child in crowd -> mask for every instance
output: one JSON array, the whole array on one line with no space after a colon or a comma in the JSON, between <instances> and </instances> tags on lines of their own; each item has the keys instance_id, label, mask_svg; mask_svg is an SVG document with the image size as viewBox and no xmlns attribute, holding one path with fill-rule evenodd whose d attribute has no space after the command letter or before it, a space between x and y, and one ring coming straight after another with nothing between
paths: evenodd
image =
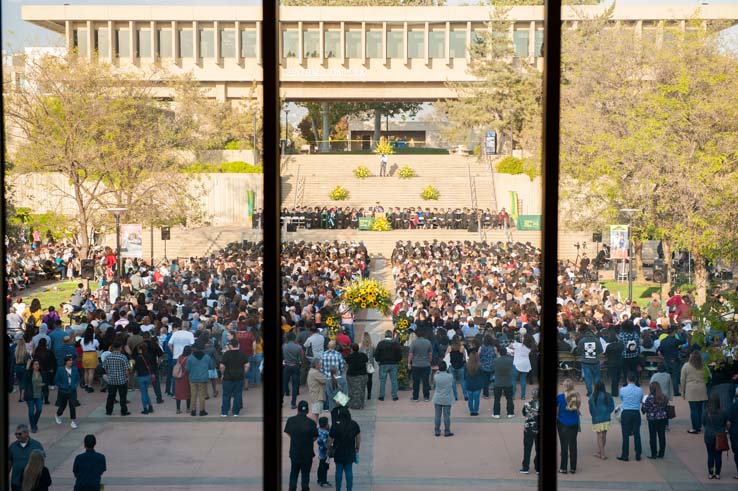
<instances>
[{"instance_id":1,"label":"child in crowd","mask_svg":"<svg viewBox=\"0 0 738 491\"><path fill-rule=\"evenodd\" d=\"M328 460L328 451L327 442L330 428L327 417L320 417L318 423L319 423L318 436L317 440L319 463L317 474L317 480L320 487L329 487L333 485L326 480L329 467Z\"/></svg>"}]
</instances>

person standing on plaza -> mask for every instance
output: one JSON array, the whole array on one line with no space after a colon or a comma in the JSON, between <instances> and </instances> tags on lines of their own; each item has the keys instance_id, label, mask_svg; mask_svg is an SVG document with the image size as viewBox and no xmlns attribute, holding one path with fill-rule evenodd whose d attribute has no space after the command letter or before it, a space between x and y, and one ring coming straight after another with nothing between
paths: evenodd
<instances>
[{"instance_id":1,"label":"person standing on plaza","mask_svg":"<svg viewBox=\"0 0 738 491\"><path fill-rule=\"evenodd\" d=\"M210 357L204 353L202 344L198 342L192 345L192 355L188 357L187 361L185 364L185 370L188 375L190 384L192 405L190 415L195 417L197 414L198 404L200 409L199 416L205 416L208 414L205 409L205 400L207 393L207 384L209 380L208 372L211 367L212 362Z\"/></svg>"},{"instance_id":2,"label":"person standing on plaza","mask_svg":"<svg viewBox=\"0 0 738 491\"><path fill-rule=\"evenodd\" d=\"M322 364L321 359L315 358L312 362L307 378L307 383L310 402L310 417L317 422L320 414L323 410L326 394L326 377L321 370Z\"/></svg>"},{"instance_id":3,"label":"person standing on plaza","mask_svg":"<svg viewBox=\"0 0 738 491\"><path fill-rule=\"evenodd\" d=\"M622 373L623 357L622 359L623 346L615 333L611 332L608 339L608 343L605 349L605 353L608 376L610 380L611 390L612 397L617 397L619 393L620 383Z\"/></svg>"},{"instance_id":4,"label":"person standing on plaza","mask_svg":"<svg viewBox=\"0 0 738 491\"><path fill-rule=\"evenodd\" d=\"M383 153L381 153L380 158L380 168L379 175L380 177L388 175L387 174L387 169L388 157Z\"/></svg>"},{"instance_id":5,"label":"person standing on plaza","mask_svg":"<svg viewBox=\"0 0 738 491\"><path fill-rule=\"evenodd\" d=\"M103 363L106 374L108 387L107 390L106 415L112 415L115 400L117 395L121 411L121 416L125 416L129 414L127 404L129 362L127 357L121 351L123 347L121 341L115 341L111 347L110 353Z\"/></svg>"},{"instance_id":6,"label":"person standing on plaza","mask_svg":"<svg viewBox=\"0 0 738 491\"><path fill-rule=\"evenodd\" d=\"M45 459L44 452L40 450L33 450L31 453L22 477L21 491L47 491L52 484L50 473L48 469L45 465Z\"/></svg>"},{"instance_id":7,"label":"person standing on plaza","mask_svg":"<svg viewBox=\"0 0 738 491\"><path fill-rule=\"evenodd\" d=\"M664 458L666 440L667 410L668 398L663 392L659 383L655 382L651 382L649 388L649 394L645 399L642 406L642 411L646 416L649 432L650 455L648 457L649 459Z\"/></svg>"},{"instance_id":8,"label":"person standing on plaza","mask_svg":"<svg viewBox=\"0 0 738 491\"><path fill-rule=\"evenodd\" d=\"M174 388L174 392L176 403L176 414L181 414L181 401L186 401L186 409L188 413L191 408L191 390L188 375L184 367L192 352L192 346L186 346L183 351L181 356L175 360L175 367L173 367L173 376L176 381Z\"/></svg>"},{"instance_id":9,"label":"person standing on plaza","mask_svg":"<svg viewBox=\"0 0 738 491\"><path fill-rule=\"evenodd\" d=\"M303 348L296 343L294 331L286 334L286 341L282 348L283 387L282 392L282 399L288 392L291 396L291 408L296 410L300 381L300 368L304 358Z\"/></svg>"},{"instance_id":10,"label":"person standing on plaza","mask_svg":"<svg viewBox=\"0 0 738 491\"><path fill-rule=\"evenodd\" d=\"M599 358L602 353L602 345L598 337L594 335L590 327L586 325L583 335L577 345L577 352L580 356L580 360L586 388L586 396L588 397L592 394L593 388L599 381L600 377L600 362Z\"/></svg>"},{"instance_id":11,"label":"person standing on plaza","mask_svg":"<svg viewBox=\"0 0 738 491\"><path fill-rule=\"evenodd\" d=\"M358 462L358 454L360 450L361 436L360 426L351 418L351 414L348 408L342 408L338 413L336 421L330 428L328 442L328 448L332 450L333 457L335 465L335 477L336 491L341 491L343 477L345 474L346 482L346 491L352 491L353 487L353 464Z\"/></svg>"},{"instance_id":12,"label":"person standing on plaza","mask_svg":"<svg viewBox=\"0 0 738 491\"><path fill-rule=\"evenodd\" d=\"M682 348L685 343L676 337L676 327L670 327L667 337L661 340L657 351L663 356L666 369L670 375L673 386L673 396L680 396L681 377L682 365L681 356ZM671 389L668 389L662 385L662 391L666 394L672 394Z\"/></svg>"},{"instance_id":13,"label":"person standing on plaza","mask_svg":"<svg viewBox=\"0 0 738 491\"><path fill-rule=\"evenodd\" d=\"M132 359L134 363L133 369L137 377L143 410L141 414L148 414L154 412L148 390L152 382L152 378L156 376L155 371L151 368L155 365L155 361L148 351L148 343L142 342L138 344L134 350Z\"/></svg>"},{"instance_id":14,"label":"person standing on plaza","mask_svg":"<svg viewBox=\"0 0 738 491\"><path fill-rule=\"evenodd\" d=\"M348 385L346 379L339 372L336 366L331 367L329 375L326 379L326 401L328 404L328 410L332 411L339 403L335 400L335 396L340 392L348 396Z\"/></svg>"},{"instance_id":15,"label":"person standing on plaza","mask_svg":"<svg viewBox=\"0 0 738 491\"><path fill-rule=\"evenodd\" d=\"M94 450L96 443L96 436L89 434L84 437L84 442L85 452L76 456L73 465L73 471L75 478L75 482L74 491L99 491L101 487L101 478L103 473L107 470L106 463L106 459L104 455Z\"/></svg>"},{"instance_id":16,"label":"person standing on plaza","mask_svg":"<svg viewBox=\"0 0 738 491\"><path fill-rule=\"evenodd\" d=\"M504 394L506 400L507 418L514 418L513 385L513 381L512 377L513 369L513 361L512 357L508 355L507 350L503 348L500 351L499 356L495 359L494 366L495 380L493 392L494 397L492 417L496 419L500 419L500 404L502 395Z\"/></svg>"},{"instance_id":17,"label":"person standing on plaza","mask_svg":"<svg viewBox=\"0 0 738 491\"><path fill-rule=\"evenodd\" d=\"M39 362L43 383L42 387L43 393L43 404L50 404L49 397L49 389L52 384L53 386L56 367L56 361L52 352L48 349L48 342L46 338L42 338L38 342L33 355L34 360Z\"/></svg>"},{"instance_id":18,"label":"person standing on plaza","mask_svg":"<svg viewBox=\"0 0 738 491\"><path fill-rule=\"evenodd\" d=\"M640 361L641 341L639 330L636 328L631 320L626 320L621 327L621 332L617 335L618 339L623 345L622 358L622 370L626 375L632 372L638 372L639 365Z\"/></svg>"},{"instance_id":19,"label":"person standing on plaza","mask_svg":"<svg viewBox=\"0 0 738 491\"><path fill-rule=\"evenodd\" d=\"M494 371L494 361L497 355L497 351L494 344L494 338L488 334L484 336L483 343L479 351L480 366L484 378L484 382L482 391L482 395L485 399L489 399L489 388Z\"/></svg>"},{"instance_id":20,"label":"person standing on plaza","mask_svg":"<svg viewBox=\"0 0 738 491\"><path fill-rule=\"evenodd\" d=\"M77 395L77 388L80 382L80 376L78 370L74 365L74 361L71 355L67 355L64 359L64 366L56 372L55 383L58 389L58 394L56 404L58 408L55 415L55 420L58 425L62 423L61 417L68 404L71 420L70 425L74 430L78 427L76 420L76 407L79 405Z\"/></svg>"},{"instance_id":21,"label":"person standing on plaza","mask_svg":"<svg viewBox=\"0 0 738 491\"><path fill-rule=\"evenodd\" d=\"M94 391L92 384L94 380L95 369L98 364L98 352L100 344L94 333L94 329L91 325L86 328L81 344L82 350L83 351L82 360L84 371L84 388L89 393Z\"/></svg>"},{"instance_id":22,"label":"person standing on plaza","mask_svg":"<svg viewBox=\"0 0 738 491\"><path fill-rule=\"evenodd\" d=\"M352 344L352 353L346 358L347 366L348 394L350 399L349 404L349 409L363 409L365 404L367 371L368 358L366 354L361 352L358 343Z\"/></svg>"},{"instance_id":23,"label":"person standing on plaza","mask_svg":"<svg viewBox=\"0 0 738 491\"><path fill-rule=\"evenodd\" d=\"M325 338L318 330L312 320L307 320L306 326L309 330L311 334L304 343L304 347L306 351L306 356L309 362L312 362L314 358L322 359L324 348Z\"/></svg>"},{"instance_id":24,"label":"person standing on plaza","mask_svg":"<svg viewBox=\"0 0 738 491\"><path fill-rule=\"evenodd\" d=\"M194 344L195 338L193 334L190 330L190 325L189 321L183 321L179 330L175 331L169 341L168 347L172 352L173 359L176 360L181 356L183 351L186 346L190 346Z\"/></svg>"},{"instance_id":25,"label":"person standing on plaza","mask_svg":"<svg viewBox=\"0 0 738 491\"><path fill-rule=\"evenodd\" d=\"M642 452L640 432L641 420L640 412L641 402L643 398L643 390L636 383L639 375L635 372L629 372L627 375L627 386L620 388L620 395L622 411L621 416L622 446L621 454L616 459L623 461L629 461L629 439L632 434L634 441L635 457L636 461L640 461Z\"/></svg>"},{"instance_id":26,"label":"person standing on plaza","mask_svg":"<svg viewBox=\"0 0 738 491\"><path fill-rule=\"evenodd\" d=\"M720 394L716 392L710 395L706 408L703 414L702 421L704 428L704 440L707 452L708 475L710 479L720 479L722 467L722 452L728 449L717 446L718 440L718 433L722 433L723 437L727 438L726 432L729 415L727 411L721 407L721 401Z\"/></svg>"},{"instance_id":27,"label":"person standing on plaza","mask_svg":"<svg viewBox=\"0 0 738 491\"><path fill-rule=\"evenodd\" d=\"M564 474L568 472L572 474L576 473L577 467L577 439L580 426L580 407L581 403L580 394L575 391L574 384L569 378L562 382L563 392L557 395L557 425L561 450L561 460L559 473Z\"/></svg>"},{"instance_id":28,"label":"person standing on plaza","mask_svg":"<svg viewBox=\"0 0 738 491\"><path fill-rule=\"evenodd\" d=\"M470 354L464 369L465 370L464 377L467 393L469 411L471 416L479 416L479 410L481 391L485 381L485 378L482 372L479 361L479 353L475 351Z\"/></svg>"},{"instance_id":29,"label":"person standing on plaza","mask_svg":"<svg viewBox=\"0 0 738 491\"><path fill-rule=\"evenodd\" d=\"M14 370L15 378L17 382L19 394L19 402L23 402L23 383L27 369L28 363L31 357L22 334L16 334L15 342L14 361L15 359Z\"/></svg>"},{"instance_id":30,"label":"person standing on plaza","mask_svg":"<svg viewBox=\"0 0 738 491\"><path fill-rule=\"evenodd\" d=\"M372 341L371 336L368 332L364 332L361 345L360 352L366 354L368 361L366 366L367 378L366 388L367 400L371 400L371 397L373 385L373 375L377 368L374 356L374 347Z\"/></svg>"},{"instance_id":31,"label":"person standing on plaza","mask_svg":"<svg viewBox=\"0 0 738 491\"><path fill-rule=\"evenodd\" d=\"M707 387L705 382L703 364L700 351L696 350L690 354L689 361L682 366L680 378L680 391L684 399L688 402L690 410L691 428L687 433L696 434L700 433L702 426L702 417L705 404L708 399L707 392Z\"/></svg>"},{"instance_id":32,"label":"person standing on plaza","mask_svg":"<svg viewBox=\"0 0 738 491\"><path fill-rule=\"evenodd\" d=\"M314 456L314 443L317 439L318 435L317 423L307 416L308 410L308 403L305 401L300 401L297 407L298 411L297 415L288 418L285 425L284 432L290 436L290 446L289 455L291 462L291 466L289 480L289 491L296 491L298 476L301 476L301 487L302 491L309 491L310 474L312 463Z\"/></svg>"},{"instance_id":33,"label":"person standing on plaza","mask_svg":"<svg viewBox=\"0 0 738 491\"><path fill-rule=\"evenodd\" d=\"M10 481L11 487L11 491L21 491L22 485L23 474L33 451L39 451L44 453L44 447L40 442L31 438L29 434L29 429L27 425L21 424L16 427L15 436L17 440L10 445L8 450L9 466L11 470L11 477Z\"/></svg>"},{"instance_id":34,"label":"person standing on plaza","mask_svg":"<svg viewBox=\"0 0 738 491\"><path fill-rule=\"evenodd\" d=\"M243 396L244 378L250 367L247 356L239 350L239 344L236 338L230 340L226 351L221 358L220 369L223 375L222 390L222 394L221 417L227 417L230 409L231 411L231 399L233 399L232 412L233 417L238 417L243 406L242 401Z\"/></svg>"},{"instance_id":35,"label":"person standing on plaza","mask_svg":"<svg viewBox=\"0 0 738 491\"><path fill-rule=\"evenodd\" d=\"M38 423L43 409L44 395L43 387L45 384L39 361L34 359L31 363L31 368L27 371L23 381L22 389L23 391L23 397L28 407L28 413L31 432L36 433L38 430Z\"/></svg>"},{"instance_id":36,"label":"person standing on plaza","mask_svg":"<svg viewBox=\"0 0 738 491\"><path fill-rule=\"evenodd\" d=\"M513 342L510 347L512 348L513 352L512 394L514 400L517 379L520 378L521 396L521 400L525 400L526 385L528 373L531 371L532 367L530 360L530 353L535 347L535 342L532 337L532 336L526 333L522 334L522 342Z\"/></svg>"},{"instance_id":37,"label":"person standing on plaza","mask_svg":"<svg viewBox=\"0 0 738 491\"><path fill-rule=\"evenodd\" d=\"M607 460L605 451L607 432L610 428L611 422L611 414L614 409L614 400L611 395L607 393L604 382L601 380L595 384L593 393L588 399L590 415L592 416L593 431L597 434L598 453L594 456L602 460Z\"/></svg>"},{"instance_id":38,"label":"person standing on plaza","mask_svg":"<svg viewBox=\"0 0 738 491\"><path fill-rule=\"evenodd\" d=\"M524 438L523 459L521 468L519 472L522 474L529 474L530 457L532 448L535 446L536 454L534 460L534 467L537 474L540 470L539 461L539 439L538 441L540 404L539 395L539 389L535 388L532 393L532 399L524 404L523 411L523 416L526 418L524 426Z\"/></svg>"},{"instance_id":39,"label":"person standing on plaza","mask_svg":"<svg viewBox=\"0 0 738 491\"><path fill-rule=\"evenodd\" d=\"M374 353L374 358L379 365L379 390L378 401L384 401L385 395L386 379L389 375L391 384L391 394L393 402L398 400L398 365L402 358L402 348L397 341L394 340L392 331L386 330L384 339L377 344Z\"/></svg>"},{"instance_id":40,"label":"person standing on plaza","mask_svg":"<svg viewBox=\"0 0 738 491\"><path fill-rule=\"evenodd\" d=\"M320 487L328 487L332 485L327 479L327 475L329 467L328 458L329 460L328 453L329 421L327 417L320 417L318 423L318 436L317 440L319 463L317 474L317 481Z\"/></svg>"},{"instance_id":41,"label":"person standing on plaza","mask_svg":"<svg viewBox=\"0 0 738 491\"><path fill-rule=\"evenodd\" d=\"M430 400L430 387L429 382L432 354L432 344L425 336L425 332L420 331L416 339L411 343L408 359L408 367L411 371L413 382L412 402L419 402L419 393L421 382L423 386L423 397L426 402Z\"/></svg>"},{"instance_id":42,"label":"person standing on plaza","mask_svg":"<svg viewBox=\"0 0 738 491\"><path fill-rule=\"evenodd\" d=\"M454 378L453 391L455 399L458 400L458 395L456 385L460 382L462 395L465 400L469 400L466 393L465 374L465 367L468 357L467 352L462 342L461 336L455 335L447 349L445 361L447 361L448 371Z\"/></svg>"},{"instance_id":43,"label":"person standing on plaza","mask_svg":"<svg viewBox=\"0 0 738 491\"><path fill-rule=\"evenodd\" d=\"M433 399L435 414L434 422L435 426L434 431L435 436L440 436L441 418L443 416L445 436L449 437L454 435L451 431L451 407L456 400L452 389L454 382L454 376L447 372L447 365L445 361L439 361L438 371L434 376L434 385L435 389Z\"/></svg>"}]
</instances>

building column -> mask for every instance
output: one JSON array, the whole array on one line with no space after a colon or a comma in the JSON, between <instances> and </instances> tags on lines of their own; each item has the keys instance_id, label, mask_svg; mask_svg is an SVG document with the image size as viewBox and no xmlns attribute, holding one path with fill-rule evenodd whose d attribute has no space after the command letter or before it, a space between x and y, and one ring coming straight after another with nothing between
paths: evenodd
<instances>
[{"instance_id":1,"label":"building column","mask_svg":"<svg viewBox=\"0 0 738 491\"><path fill-rule=\"evenodd\" d=\"M96 47L94 41L94 27L92 21L88 19L87 23L87 37L88 51L87 56L88 60L92 60L93 54L96 50Z\"/></svg>"},{"instance_id":2,"label":"building column","mask_svg":"<svg viewBox=\"0 0 738 491\"><path fill-rule=\"evenodd\" d=\"M320 20L319 25L319 30L318 28L319 34L319 55L320 65L324 65L326 61L325 56L325 42L324 37L325 33L324 26L324 22Z\"/></svg>"},{"instance_id":3,"label":"building column","mask_svg":"<svg viewBox=\"0 0 738 491\"><path fill-rule=\"evenodd\" d=\"M298 59L300 64L302 65L304 58L304 43L303 22L299 20L298 25Z\"/></svg>"},{"instance_id":4,"label":"building column","mask_svg":"<svg viewBox=\"0 0 738 491\"><path fill-rule=\"evenodd\" d=\"M192 23L193 47L193 56L195 64L199 64L200 60L200 55L201 57L199 46L198 25L198 21L193 21Z\"/></svg>"},{"instance_id":5,"label":"building column","mask_svg":"<svg viewBox=\"0 0 738 491\"><path fill-rule=\"evenodd\" d=\"M75 48L74 44L73 31L71 21L67 20L65 22L65 36L67 52L71 52Z\"/></svg>"},{"instance_id":6,"label":"building column","mask_svg":"<svg viewBox=\"0 0 738 491\"><path fill-rule=\"evenodd\" d=\"M403 26L403 62L406 66L408 63L408 23L404 21Z\"/></svg>"},{"instance_id":7,"label":"building column","mask_svg":"<svg viewBox=\"0 0 738 491\"><path fill-rule=\"evenodd\" d=\"M340 58L342 64L346 63L346 55L345 36L346 38L345 22L341 20L340 25Z\"/></svg>"},{"instance_id":8,"label":"building column","mask_svg":"<svg viewBox=\"0 0 738 491\"><path fill-rule=\"evenodd\" d=\"M470 48L471 44L471 34L472 30L470 21L467 22L466 31L466 60L467 64L471 62L471 52Z\"/></svg>"},{"instance_id":9,"label":"building column","mask_svg":"<svg viewBox=\"0 0 738 491\"><path fill-rule=\"evenodd\" d=\"M150 21L151 36L151 40L150 42L152 51L151 56L152 61L156 62L158 59L158 49L159 51L158 41L156 33L157 26L155 21Z\"/></svg>"},{"instance_id":10,"label":"building column","mask_svg":"<svg viewBox=\"0 0 738 491\"><path fill-rule=\"evenodd\" d=\"M262 46L261 21L257 21L256 24L255 46L257 65L262 65ZM281 42L282 38L281 23L280 25L280 29L278 33L278 49L277 54L281 61Z\"/></svg>"},{"instance_id":11,"label":"building column","mask_svg":"<svg viewBox=\"0 0 738 491\"><path fill-rule=\"evenodd\" d=\"M112 63L113 61L115 51L116 53L115 47L115 43L116 43L114 26L112 21L108 21L108 37L109 35L108 44L108 52L106 55L108 59L108 62Z\"/></svg>"},{"instance_id":12,"label":"building column","mask_svg":"<svg viewBox=\"0 0 738 491\"><path fill-rule=\"evenodd\" d=\"M388 55L387 42L387 23L383 21L382 26L382 30L383 34L382 39L382 52L383 64L387 64L388 60L387 55Z\"/></svg>"},{"instance_id":13,"label":"building column","mask_svg":"<svg viewBox=\"0 0 738 491\"><path fill-rule=\"evenodd\" d=\"M330 150L330 146L328 140L330 133L329 106L329 102L324 100L321 104L322 108L322 140L320 144L320 148L321 152L325 152Z\"/></svg>"},{"instance_id":14,"label":"building column","mask_svg":"<svg viewBox=\"0 0 738 491\"><path fill-rule=\"evenodd\" d=\"M361 22L361 54L362 62L365 66L367 63L366 40L367 33L366 30L366 22Z\"/></svg>"},{"instance_id":15,"label":"building column","mask_svg":"<svg viewBox=\"0 0 738 491\"><path fill-rule=\"evenodd\" d=\"M529 30L529 43L528 47L529 57L534 59L540 56L540 54L535 52L535 43L536 29L536 25L535 21L530 21Z\"/></svg>"},{"instance_id":16,"label":"building column","mask_svg":"<svg viewBox=\"0 0 738 491\"><path fill-rule=\"evenodd\" d=\"M424 60L426 65L429 65L430 61L429 54L429 23L425 21L424 30Z\"/></svg>"},{"instance_id":17,"label":"building column","mask_svg":"<svg viewBox=\"0 0 738 491\"><path fill-rule=\"evenodd\" d=\"M135 29L136 25L135 21L129 21L129 32L130 34L129 39L130 61L131 63L135 63L137 59L137 37Z\"/></svg>"},{"instance_id":18,"label":"building column","mask_svg":"<svg viewBox=\"0 0 738 491\"><path fill-rule=\"evenodd\" d=\"M446 22L445 27L445 44L444 49L445 59L445 63L448 67L450 64L450 37L451 31L450 26L450 22Z\"/></svg>"},{"instance_id":19,"label":"building column","mask_svg":"<svg viewBox=\"0 0 738 491\"><path fill-rule=\"evenodd\" d=\"M220 31L219 27L220 27L219 21L215 20L213 24L214 28L214 37L213 35L214 43L214 56L216 64L221 63L220 42Z\"/></svg>"}]
</instances>

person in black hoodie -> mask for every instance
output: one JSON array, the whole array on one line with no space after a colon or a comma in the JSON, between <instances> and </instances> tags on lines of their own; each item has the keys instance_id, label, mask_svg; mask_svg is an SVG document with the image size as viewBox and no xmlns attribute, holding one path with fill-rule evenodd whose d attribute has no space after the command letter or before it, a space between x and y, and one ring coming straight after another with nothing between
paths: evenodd
<instances>
[{"instance_id":1,"label":"person in black hoodie","mask_svg":"<svg viewBox=\"0 0 738 491\"><path fill-rule=\"evenodd\" d=\"M399 343L393 339L393 334L391 330L386 330L384 339L378 343L373 356L379 365L379 377L380 387L378 400L384 401L386 380L387 375L390 375L392 397L393 401L398 401L398 365L402 357L402 349Z\"/></svg>"},{"instance_id":2,"label":"person in black hoodie","mask_svg":"<svg viewBox=\"0 0 738 491\"><path fill-rule=\"evenodd\" d=\"M608 339L608 344L605 350L606 362L609 377L611 384L611 394L619 394L619 389L622 371L622 357L623 345L614 332L611 332Z\"/></svg>"}]
</instances>

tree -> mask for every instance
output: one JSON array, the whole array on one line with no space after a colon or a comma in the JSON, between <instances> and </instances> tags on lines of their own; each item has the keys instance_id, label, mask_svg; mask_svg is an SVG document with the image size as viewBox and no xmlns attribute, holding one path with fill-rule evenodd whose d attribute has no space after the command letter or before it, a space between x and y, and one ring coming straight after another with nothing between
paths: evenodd
<instances>
[{"instance_id":1,"label":"tree","mask_svg":"<svg viewBox=\"0 0 738 491\"><path fill-rule=\"evenodd\" d=\"M738 242L733 232L738 214L738 61L733 53L720 49L717 26L705 28L696 19L684 33L678 28L665 30L667 43L657 37L635 36L632 30L604 29L607 18L572 31L564 46L562 93L562 196L567 206L563 223L580 224L599 216L599 223L617 220L619 208L635 208L641 210L634 218L636 239L650 237L662 240L667 261L672 250L689 249L695 261L698 303L704 302L708 285L706 263L721 258L732 259L738 257Z\"/></svg>"},{"instance_id":2,"label":"tree","mask_svg":"<svg viewBox=\"0 0 738 491\"><path fill-rule=\"evenodd\" d=\"M172 220L196 217L199 209L195 197L172 176L185 162L175 157L174 150L191 148L199 139L194 129L199 127L183 101L179 115L155 97L154 88L171 85L161 73L135 76L117 71L108 64L89 61L73 54L64 58L50 56L25 62L25 85L6 87L6 119L14 144L10 151L14 165L13 172L20 174L39 172L59 173L70 182L71 193L58 186L53 191L74 200L77 210L75 220L82 257L88 253L92 231L102 223L112 220L104 208L112 206L126 206L129 210L123 220L149 221L156 216Z\"/></svg>"},{"instance_id":3,"label":"tree","mask_svg":"<svg viewBox=\"0 0 738 491\"><path fill-rule=\"evenodd\" d=\"M446 0L281 0L279 5L286 6L353 6L362 7L385 6L442 6L446 4Z\"/></svg>"},{"instance_id":4,"label":"tree","mask_svg":"<svg viewBox=\"0 0 738 491\"><path fill-rule=\"evenodd\" d=\"M477 37L470 47L471 61L467 71L477 79L473 82L449 83L448 87L458 93L458 98L444 100L437 105L439 111L449 122L442 133L448 141L467 141L470 131L478 133L480 139L482 131L490 129L507 138L511 143L511 150L520 149L538 164L540 160L540 135L542 84L541 74L535 66L516 56L509 33L512 20L507 19L508 9L497 9L488 23L488 30Z\"/></svg>"}]
</instances>

